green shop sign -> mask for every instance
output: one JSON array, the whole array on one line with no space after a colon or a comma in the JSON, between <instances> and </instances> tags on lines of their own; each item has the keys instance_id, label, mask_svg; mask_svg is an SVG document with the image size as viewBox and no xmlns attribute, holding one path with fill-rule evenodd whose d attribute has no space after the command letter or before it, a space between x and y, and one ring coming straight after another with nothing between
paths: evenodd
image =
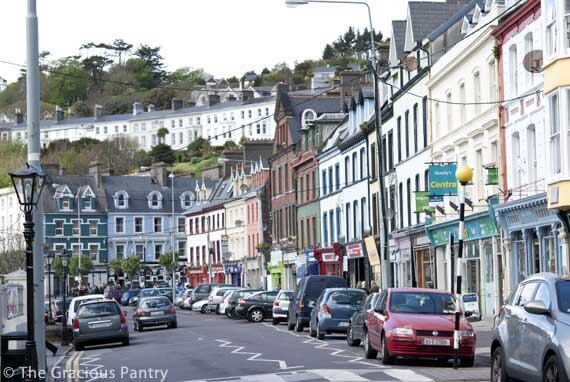
<instances>
[{"instance_id":1,"label":"green shop sign","mask_svg":"<svg viewBox=\"0 0 570 382\"><path fill-rule=\"evenodd\" d=\"M455 174L457 167L456 162L451 164L431 164L428 171L429 181L429 195L457 195L457 180Z\"/></svg>"},{"instance_id":2,"label":"green shop sign","mask_svg":"<svg viewBox=\"0 0 570 382\"><path fill-rule=\"evenodd\" d=\"M498 233L497 229L490 217L486 215L483 217L465 222L463 235L465 240L472 240L497 235ZM458 240L458 220L454 220L452 224L447 224L441 227L428 228L428 235L434 247L443 245L449 242L450 235L453 234L456 241Z\"/></svg>"}]
</instances>

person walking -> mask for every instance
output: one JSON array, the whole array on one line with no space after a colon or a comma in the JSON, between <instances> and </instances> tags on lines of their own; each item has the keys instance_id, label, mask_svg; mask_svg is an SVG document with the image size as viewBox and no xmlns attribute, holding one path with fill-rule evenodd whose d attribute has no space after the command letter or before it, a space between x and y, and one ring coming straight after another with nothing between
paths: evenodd
<instances>
[{"instance_id":1,"label":"person walking","mask_svg":"<svg viewBox=\"0 0 570 382\"><path fill-rule=\"evenodd\" d=\"M364 291L368 294L368 290L366 286L366 282L364 281L359 281L357 284L357 286L358 288L363 290Z\"/></svg>"},{"instance_id":2,"label":"person walking","mask_svg":"<svg viewBox=\"0 0 570 382\"><path fill-rule=\"evenodd\" d=\"M377 293L379 292L379 288L376 282L374 281L375 280L371 281L371 286L368 294Z\"/></svg>"}]
</instances>

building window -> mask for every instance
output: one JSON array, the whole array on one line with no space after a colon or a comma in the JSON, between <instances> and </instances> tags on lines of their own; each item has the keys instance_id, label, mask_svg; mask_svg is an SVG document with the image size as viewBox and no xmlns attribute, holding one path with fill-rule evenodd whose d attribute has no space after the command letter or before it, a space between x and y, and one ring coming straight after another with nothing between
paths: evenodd
<instances>
[{"instance_id":1,"label":"building window","mask_svg":"<svg viewBox=\"0 0 570 382\"><path fill-rule=\"evenodd\" d=\"M323 243L324 245L328 245L329 241L328 240L328 227L327 212L324 212L323 215L322 225L323 227Z\"/></svg>"},{"instance_id":2,"label":"building window","mask_svg":"<svg viewBox=\"0 0 570 382\"><path fill-rule=\"evenodd\" d=\"M481 104L480 106L481 98L481 81L479 72L478 71L473 74L474 100L475 105L474 106L474 110L476 115L480 114L481 108Z\"/></svg>"},{"instance_id":3,"label":"building window","mask_svg":"<svg viewBox=\"0 0 570 382\"><path fill-rule=\"evenodd\" d=\"M108 127L106 126L104 126L103 131L104 129L104 134L108 134Z\"/></svg>"},{"instance_id":4,"label":"building window","mask_svg":"<svg viewBox=\"0 0 570 382\"><path fill-rule=\"evenodd\" d=\"M397 120L397 140L396 144L398 149L398 162L401 162L402 160L402 156L401 137L401 117L398 117ZM378 150L381 151L383 150Z\"/></svg>"},{"instance_id":5,"label":"building window","mask_svg":"<svg viewBox=\"0 0 570 382\"><path fill-rule=\"evenodd\" d=\"M390 172L394 169L393 146L393 132L391 129L388 133L387 148L386 146L388 161L388 168Z\"/></svg>"},{"instance_id":6,"label":"building window","mask_svg":"<svg viewBox=\"0 0 570 382\"><path fill-rule=\"evenodd\" d=\"M524 42L525 54L527 54L532 51L534 50L533 36L533 32L530 32L525 35ZM525 70L526 82L526 84L527 88L533 86L534 80L534 75L532 72L528 71Z\"/></svg>"},{"instance_id":7,"label":"building window","mask_svg":"<svg viewBox=\"0 0 570 382\"><path fill-rule=\"evenodd\" d=\"M411 213L412 209L411 204L411 179L408 179L406 184L407 188L407 218L408 226L411 226L412 224L412 220Z\"/></svg>"},{"instance_id":8,"label":"building window","mask_svg":"<svg viewBox=\"0 0 570 382\"><path fill-rule=\"evenodd\" d=\"M366 175L367 177L366 170L366 155L365 150L366 149L362 148L360 150L360 179L365 179Z\"/></svg>"},{"instance_id":9,"label":"building window","mask_svg":"<svg viewBox=\"0 0 570 382\"><path fill-rule=\"evenodd\" d=\"M428 108L427 102L428 100L426 96L424 96L422 100L422 132L423 144L422 148L426 148L428 144L428 118L427 114L428 112L427 108Z\"/></svg>"},{"instance_id":10,"label":"building window","mask_svg":"<svg viewBox=\"0 0 570 382\"><path fill-rule=\"evenodd\" d=\"M285 187L284 191L289 191L289 177L290 175L288 169L288 163L285 163L284 173L285 183Z\"/></svg>"},{"instance_id":11,"label":"building window","mask_svg":"<svg viewBox=\"0 0 570 382\"><path fill-rule=\"evenodd\" d=\"M115 217L115 233L124 233L124 217Z\"/></svg>"},{"instance_id":12,"label":"building window","mask_svg":"<svg viewBox=\"0 0 570 382\"><path fill-rule=\"evenodd\" d=\"M404 226L404 213L403 202L404 198L403 187L403 183L399 183L399 211L398 211L400 219L400 227L398 228L403 228Z\"/></svg>"},{"instance_id":13,"label":"building window","mask_svg":"<svg viewBox=\"0 0 570 382\"><path fill-rule=\"evenodd\" d=\"M371 143L370 148L370 155L371 173L371 177L372 179L376 179L377 175L376 168L376 145L375 143Z\"/></svg>"},{"instance_id":14,"label":"building window","mask_svg":"<svg viewBox=\"0 0 570 382\"><path fill-rule=\"evenodd\" d=\"M357 179L358 170L357 167L357 153L355 152L353 152L352 157L352 182L355 182Z\"/></svg>"},{"instance_id":15,"label":"building window","mask_svg":"<svg viewBox=\"0 0 570 382\"><path fill-rule=\"evenodd\" d=\"M328 168L329 189L329 193L333 193L334 191L333 173L333 168L332 166Z\"/></svg>"},{"instance_id":16,"label":"building window","mask_svg":"<svg viewBox=\"0 0 570 382\"><path fill-rule=\"evenodd\" d=\"M378 235L378 197L376 193L375 192L372 196L372 232L374 236Z\"/></svg>"},{"instance_id":17,"label":"building window","mask_svg":"<svg viewBox=\"0 0 570 382\"><path fill-rule=\"evenodd\" d=\"M182 240L177 242L177 253L179 258L182 258L186 257L186 241L185 241Z\"/></svg>"},{"instance_id":18,"label":"building window","mask_svg":"<svg viewBox=\"0 0 570 382\"><path fill-rule=\"evenodd\" d=\"M99 249L98 245L90 244L88 248L89 254L89 259L93 262L98 262L98 257Z\"/></svg>"},{"instance_id":19,"label":"building window","mask_svg":"<svg viewBox=\"0 0 570 382\"><path fill-rule=\"evenodd\" d=\"M89 232L90 236L97 236L98 234L98 221L94 221L93 220L89 221Z\"/></svg>"},{"instance_id":20,"label":"building window","mask_svg":"<svg viewBox=\"0 0 570 382\"><path fill-rule=\"evenodd\" d=\"M348 186L349 184L350 163L350 158L351 157L347 156L345 158L345 186Z\"/></svg>"},{"instance_id":21,"label":"building window","mask_svg":"<svg viewBox=\"0 0 570 382\"><path fill-rule=\"evenodd\" d=\"M128 207L127 198L126 194L123 192L121 192L117 194L116 199L116 207L119 208L126 208Z\"/></svg>"},{"instance_id":22,"label":"building window","mask_svg":"<svg viewBox=\"0 0 570 382\"><path fill-rule=\"evenodd\" d=\"M140 260L144 262L144 245L140 244L136 244L135 247L135 256Z\"/></svg>"},{"instance_id":23,"label":"building window","mask_svg":"<svg viewBox=\"0 0 570 382\"><path fill-rule=\"evenodd\" d=\"M183 217L178 217L178 233L184 233L185 231L185 218Z\"/></svg>"},{"instance_id":24,"label":"building window","mask_svg":"<svg viewBox=\"0 0 570 382\"><path fill-rule=\"evenodd\" d=\"M78 220L73 220L72 225L72 235L75 236L79 236L80 234L80 221Z\"/></svg>"},{"instance_id":25,"label":"building window","mask_svg":"<svg viewBox=\"0 0 570 382\"><path fill-rule=\"evenodd\" d=\"M117 259L121 259L124 257L125 251L125 246L121 244L117 244L115 247L115 254Z\"/></svg>"},{"instance_id":26,"label":"building window","mask_svg":"<svg viewBox=\"0 0 570 382\"><path fill-rule=\"evenodd\" d=\"M340 165L341 164L337 163L335 165L335 189L336 191L340 190Z\"/></svg>"},{"instance_id":27,"label":"building window","mask_svg":"<svg viewBox=\"0 0 570 382\"><path fill-rule=\"evenodd\" d=\"M153 208L161 208L161 199L158 192L153 192L150 196L150 207Z\"/></svg>"},{"instance_id":28,"label":"building window","mask_svg":"<svg viewBox=\"0 0 570 382\"><path fill-rule=\"evenodd\" d=\"M449 131L450 133L453 129L453 109L452 98L452 94L453 93L449 92L446 95L446 103L447 121L447 125L444 131Z\"/></svg>"},{"instance_id":29,"label":"building window","mask_svg":"<svg viewBox=\"0 0 570 382\"><path fill-rule=\"evenodd\" d=\"M558 37L557 28L557 10L556 12L557 4L557 0L546 0L546 41L547 55L550 56L554 55L557 51L557 41Z\"/></svg>"},{"instance_id":30,"label":"building window","mask_svg":"<svg viewBox=\"0 0 570 382\"><path fill-rule=\"evenodd\" d=\"M346 240L347 242L351 241L352 237L351 236L351 205L350 203L346 203L345 208L345 216L346 228L345 226L346 234Z\"/></svg>"},{"instance_id":31,"label":"building window","mask_svg":"<svg viewBox=\"0 0 570 382\"><path fill-rule=\"evenodd\" d=\"M514 43L509 49L509 62L510 86L511 98L518 96L518 68L519 64L517 60L517 47Z\"/></svg>"},{"instance_id":32,"label":"building window","mask_svg":"<svg viewBox=\"0 0 570 382\"><path fill-rule=\"evenodd\" d=\"M459 100L460 106L459 104L460 112L460 121L461 125L465 124L467 118L466 99L466 90L465 83L461 83L459 86Z\"/></svg>"},{"instance_id":33,"label":"building window","mask_svg":"<svg viewBox=\"0 0 570 382\"><path fill-rule=\"evenodd\" d=\"M414 153L418 153L418 130L419 132L418 125L418 110L419 106L417 103L413 105L413 125L414 145Z\"/></svg>"},{"instance_id":34,"label":"building window","mask_svg":"<svg viewBox=\"0 0 570 382\"><path fill-rule=\"evenodd\" d=\"M68 197L63 197L62 200L62 209L65 210L70 210L70 198Z\"/></svg>"},{"instance_id":35,"label":"building window","mask_svg":"<svg viewBox=\"0 0 570 382\"><path fill-rule=\"evenodd\" d=\"M513 180L513 188L517 188L521 185L520 172L520 168L519 161L521 160L520 153L521 155L520 138L519 133L515 132L512 136L512 158Z\"/></svg>"},{"instance_id":36,"label":"building window","mask_svg":"<svg viewBox=\"0 0 570 382\"><path fill-rule=\"evenodd\" d=\"M417 192L421 191L420 188L420 175L418 174L416 174L415 179L415 192ZM420 211L416 211L415 207L414 205L415 216L415 220L416 224L419 224L420 222ZM415 200L415 196L414 194L414 198Z\"/></svg>"},{"instance_id":37,"label":"building window","mask_svg":"<svg viewBox=\"0 0 570 382\"><path fill-rule=\"evenodd\" d=\"M353 230L354 228L353 235L353 239L356 239L360 237L360 227L359 214L358 201L354 201L353 204Z\"/></svg>"},{"instance_id":38,"label":"building window","mask_svg":"<svg viewBox=\"0 0 570 382\"><path fill-rule=\"evenodd\" d=\"M327 193L327 181L326 170L322 170L322 196L325 196Z\"/></svg>"},{"instance_id":39,"label":"building window","mask_svg":"<svg viewBox=\"0 0 570 382\"><path fill-rule=\"evenodd\" d=\"M551 163L551 171L553 175L559 174L561 171L561 146L560 148L561 141L560 136L559 103L559 99L558 94L554 93L549 99L550 109L550 141Z\"/></svg>"},{"instance_id":40,"label":"building window","mask_svg":"<svg viewBox=\"0 0 570 382\"><path fill-rule=\"evenodd\" d=\"M142 233L143 231L143 217L135 217L134 220L134 232L137 233Z\"/></svg>"},{"instance_id":41,"label":"building window","mask_svg":"<svg viewBox=\"0 0 570 382\"><path fill-rule=\"evenodd\" d=\"M330 236L330 240L331 246L335 241L335 225L334 212L335 211L331 210L329 212L329 218ZM338 239L338 234L339 234L337 230L337 241Z\"/></svg>"},{"instance_id":42,"label":"building window","mask_svg":"<svg viewBox=\"0 0 570 382\"><path fill-rule=\"evenodd\" d=\"M154 217L153 220L153 232L158 233L158 232L162 232L162 217Z\"/></svg>"},{"instance_id":43,"label":"building window","mask_svg":"<svg viewBox=\"0 0 570 382\"><path fill-rule=\"evenodd\" d=\"M62 220L56 220L55 223L55 235L58 236L63 236L64 234L64 221Z\"/></svg>"},{"instance_id":44,"label":"building window","mask_svg":"<svg viewBox=\"0 0 570 382\"><path fill-rule=\"evenodd\" d=\"M404 121L405 129L404 133L405 137L405 149L406 157L407 159L410 155L409 148L409 133L410 135L409 128L409 110L406 110L405 113L405 119Z\"/></svg>"},{"instance_id":45,"label":"building window","mask_svg":"<svg viewBox=\"0 0 570 382\"><path fill-rule=\"evenodd\" d=\"M158 261L163 252L163 245L161 244L155 244L154 247L155 260L157 260Z\"/></svg>"}]
</instances>

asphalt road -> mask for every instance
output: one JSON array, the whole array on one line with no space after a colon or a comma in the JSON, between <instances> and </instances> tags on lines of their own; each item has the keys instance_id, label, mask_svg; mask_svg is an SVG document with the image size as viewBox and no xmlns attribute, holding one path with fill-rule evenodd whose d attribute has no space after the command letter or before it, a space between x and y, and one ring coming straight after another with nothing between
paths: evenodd
<instances>
[{"instance_id":1,"label":"asphalt road","mask_svg":"<svg viewBox=\"0 0 570 382\"><path fill-rule=\"evenodd\" d=\"M221 381L286 381L290 382L313 381L429 381L433 380L452 381L475 381L488 380L488 356L484 353L490 342L490 334L486 331L478 331L478 355L475 368L455 370L446 365L434 365L429 361L399 363L391 367L382 366L380 360L365 360L362 347L349 347L343 336L328 336L323 342L309 337L307 329L303 334L288 331L285 324L273 326L270 321L256 324L243 320L232 320L214 314L204 315L187 311L178 311L178 329L148 328L142 333L131 331L131 342L130 346L112 345L89 347L80 352L72 352L58 364L59 381L171 381L176 382L213 379ZM129 310L128 319L132 330L132 310Z\"/></svg>"}]
</instances>

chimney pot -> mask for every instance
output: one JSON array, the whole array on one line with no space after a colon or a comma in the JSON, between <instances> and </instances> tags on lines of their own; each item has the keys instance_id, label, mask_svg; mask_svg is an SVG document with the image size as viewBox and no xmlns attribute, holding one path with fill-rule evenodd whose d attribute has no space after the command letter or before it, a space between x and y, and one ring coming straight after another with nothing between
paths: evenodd
<instances>
[{"instance_id":1,"label":"chimney pot","mask_svg":"<svg viewBox=\"0 0 570 382\"><path fill-rule=\"evenodd\" d=\"M211 106L215 105L216 104L220 103L220 96L216 94L209 94L208 97L208 105Z\"/></svg>"},{"instance_id":2,"label":"chimney pot","mask_svg":"<svg viewBox=\"0 0 570 382\"><path fill-rule=\"evenodd\" d=\"M135 116L140 114L143 113L144 109L143 104L140 102L134 102L133 105L133 115Z\"/></svg>"},{"instance_id":3,"label":"chimney pot","mask_svg":"<svg viewBox=\"0 0 570 382\"><path fill-rule=\"evenodd\" d=\"M58 122L63 120L64 118L64 114L65 114L62 108L56 105L55 111L56 117L56 121Z\"/></svg>"},{"instance_id":4,"label":"chimney pot","mask_svg":"<svg viewBox=\"0 0 570 382\"><path fill-rule=\"evenodd\" d=\"M162 162L157 162L159 163L153 163L151 166L151 176L157 179L157 180L162 187L167 187L168 185L168 178L166 168L167 167L166 163Z\"/></svg>"},{"instance_id":5,"label":"chimney pot","mask_svg":"<svg viewBox=\"0 0 570 382\"><path fill-rule=\"evenodd\" d=\"M24 121L24 116L20 109L15 109L15 113L16 121L17 124L22 124Z\"/></svg>"},{"instance_id":6,"label":"chimney pot","mask_svg":"<svg viewBox=\"0 0 570 382\"><path fill-rule=\"evenodd\" d=\"M102 177L103 175L101 169L101 164L98 162L90 162L88 170L88 174L94 178L95 183L98 188L100 188L102 184Z\"/></svg>"},{"instance_id":7,"label":"chimney pot","mask_svg":"<svg viewBox=\"0 0 570 382\"><path fill-rule=\"evenodd\" d=\"M147 107L147 112L152 112L156 111L156 106L153 104L149 104Z\"/></svg>"},{"instance_id":8,"label":"chimney pot","mask_svg":"<svg viewBox=\"0 0 570 382\"><path fill-rule=\"evenodd\" d=\"M102 113L103 109L101 105L96 104L94 107L94 115L95 119L99 119L102 115Z\"/></svg>"},{"instance_id":9,"label":"chimney pot","mask_svg":"<svg viewBox=\"0 0 570 382\"><path fill-rule=\"evenodd\" d=\"M175 98L174 97L171 101L171 107L173 111L177 110L182 109L183 105L183 100Z\"/></svg>"}]
</instances>

